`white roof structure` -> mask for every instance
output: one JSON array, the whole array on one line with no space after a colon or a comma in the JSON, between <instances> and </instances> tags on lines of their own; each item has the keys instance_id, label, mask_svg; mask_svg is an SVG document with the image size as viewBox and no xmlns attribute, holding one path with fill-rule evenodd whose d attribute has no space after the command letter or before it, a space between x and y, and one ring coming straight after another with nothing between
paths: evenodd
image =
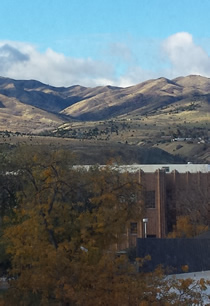
<instances>
[{"instance_id":1,"label":"white roof structure","mask_svg":"<svg viewBox=\"0 0 210 306\"><path fill-rule=\"evenodd\" d=\"M194 272L181 274L171 275L168 276L167 279L173 278L178 279L191 279L195 281L196 282L201 281L199 280L203 279L206 281L210 281L210 271L201 271L199 272ZM206 288L201 294L202 294L202 300L203 304L201 305L209 305L210 286L209 284L208 284L207 283Z\"/></svg>"},{"instance_id":2,"label":"white roof structure","mask_svg":"<svg viewBox=\"0 0 210 306\"><path fill-rule=\"evenodd\" d=\"M138 165L129 165L117 166L124 171L131 172L136 172L140 170L141 170L147 173L152 173L159 169L161 170L165 170L166 173L171 173L171 172L176 170L177 171L180 173L187 173L185 172L195 173L200 172L205 173L210 172L210 165L206 164L193 164L189 163L191 164L158 164Z\"/></svg>"},{"instance_id":3,"label":"white roof structure","mask_svg":"<svg viewBox=\"0 0 210 306\"><path fill-rule=\"evenodd\" d=\"M157 170L159 169L161 170L165 170L166 173L170 173L176 170L180 173L184 173L188 172L193 173L201 172L202 173L206 173L210 172L210 165L208 164L195 164L189 163L187 164L143 164L123 165L115 165L117 166L112 165L111 167L116 170L120 172L124 172L135 173L141 170L145 172L146 173L153 173ZM77 165L79 166L75 166L75 168L83 168L87 170L91 167L93 167L90 165ZM100 168L107 167L104 165L99 165Z\"/></svg>"}]
</instances>

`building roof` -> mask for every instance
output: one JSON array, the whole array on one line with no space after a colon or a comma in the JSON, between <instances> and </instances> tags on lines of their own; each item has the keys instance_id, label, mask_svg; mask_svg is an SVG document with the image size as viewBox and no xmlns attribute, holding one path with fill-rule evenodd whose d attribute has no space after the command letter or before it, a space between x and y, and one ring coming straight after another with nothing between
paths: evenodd
<instances>
[{"instance_id":1,"label":"building roof","mask_svg":"<svg viewBox=\"0 0 210 306\"><path fill-rule=\"evenodd\" d=\"M122 165L115 165L117 166L111 165L110 167L121 172L126 172L135 173L141 170L147 173L152 173L159 169L161 170L165 170L166 173L171 173L171 172L176 170L180 173L187 173L185 172L195 173L199 172L206 173L210 172L210 165L208 164L195 164L190 163L186 164L142 164ZM88 170L94 165L77 165L79 166L75 166L75 168L82 168ZM99 165L102 168L107 166L105 165Z\"/></svg>"},{"instance_id":2,"label":"building roof","mask_svg":"<svg viewBox=\"0 0 210 306\"><path fill-rule=\"evenodd\" d=\"M131 165L122 165L119 166L118 165L119 169L130 172L136 172L140 170L141 170L148 173L152 173L159 169L161 170L165 170L165 172L170 173L175 170L179 172L180 173L187 173L185 172L195 173L200 172L205 173L210 172L210 165L206 164L193 164L190 163L186 164L151 164L143 165L139 164Z\"/></svg>"}]
</instances>

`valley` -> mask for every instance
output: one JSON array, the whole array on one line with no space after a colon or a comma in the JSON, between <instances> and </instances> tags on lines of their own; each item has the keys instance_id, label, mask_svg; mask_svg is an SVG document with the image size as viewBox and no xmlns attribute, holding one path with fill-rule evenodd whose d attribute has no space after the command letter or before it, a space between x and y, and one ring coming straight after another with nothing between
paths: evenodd
<instances>
[{"instance_id":1,"label":"valley","mask_svg":"<svg viewBox=\"0 0 210 306\"><path fill-rule=\"evenodd\" d=\"M0 144L15 145L19 144L44 145L71 148L79 154L81 160L85 163L94 161L98 163L107 162L108 158L121 159L121 163L152 163L183 162L210 163L210 79L198 76L190 76L175 79L171 81L163 78L152 80L126 88L121 88L108 86L104 87L88 88L77 86L56 88L36 81L22 81L0 78L0 100L1 104L0 117Z\"/></svg>"}]
</instances>

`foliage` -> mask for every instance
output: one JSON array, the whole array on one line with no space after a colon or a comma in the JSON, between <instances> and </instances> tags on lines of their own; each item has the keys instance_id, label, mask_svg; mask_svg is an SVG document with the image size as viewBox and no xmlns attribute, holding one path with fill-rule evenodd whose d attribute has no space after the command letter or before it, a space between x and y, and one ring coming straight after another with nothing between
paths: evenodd
<instances>
[{"instance_id":1,"label":"foliage","mask_svg":"<svg viewBox=\"0 0 210 306\"><path fill-rule=\"evenodd\" d=\"M32 155L29 148L17 152L14 161L17 167L21 187L17 193L17 207L13 209L14 214L12 218L5 218L5 222L8 226L4 235L7 251L12 256L12 267L10 274L12 278L11 289L14 297L18 291L28 299L33 294L40 296L40 299L60 300L60 295L65 299L79 299L74 297L76 293L69 294L72 290L77 292L78 280L81 280L82 273L88 274L95 273L97 264L101 265L111 251L113 257L111 250L120 239L126 223L132 218L141 216L142 210L138 204L139 184L130 180L129 176L115 172L108 166L103 169L95 167L88 171L73 167L73 158L71 154L66 152L55 152L51 154L38 151ZM67 290L68 294L60 293Z\"/></svg>"},{"instance_id":2,"label":"foliage","mask_svg":"<svg viewBox=\"0 0 210 306\"><path fill-rule=\"evenodd\" d=\"M179 216L177 219L176 225L173 228L173 230L170 234L169 232L168 238L191 238L196 236L203 232L208 230L208 226L200 224L194 223L190 220L190 216Z\"/></svg>"},{"instance_id":3,"label":"foliage","mask_svg":"<svg viewBox=\"0 0 210 306\"><path fill-rule=\"evenodd\" d=\"M146 273L141 272L142 259L138 259L138 266L130 262L126 255L117 256L115 245L121 241L126 224L131 220L142 218L143 208L139 203L141 195L141 186L126 174L121 174L108 166L102 169L96 166L87 171L74 165L74 156L68 152L59 151L53 152L36 150L25 147L18 149L12 162L15 170L18 175L18 183L16 187L16 205L10 208L13 213L5 215L4 222L4 236L2 240L11 259L11 267L8 271L8 280L10 286L4 299L5 305L82 305L86 306L99 305L180 305L199 304L202 299L202 292L206 287L206 282L196 283L192 281L178 281L172 278L166 279L162 270L158 269L153 273Z\"/></svg>"}]
</instances>

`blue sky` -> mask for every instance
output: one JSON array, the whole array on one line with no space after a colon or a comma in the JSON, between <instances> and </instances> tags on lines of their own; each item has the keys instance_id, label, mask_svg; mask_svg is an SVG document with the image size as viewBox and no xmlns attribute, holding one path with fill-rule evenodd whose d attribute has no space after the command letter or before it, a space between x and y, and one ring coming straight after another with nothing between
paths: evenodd
<instances>
[{"instance_id":1,"label":"blue sky","mask_svg":"<svg viewBox=\"0 0 210 306\"><path fill-rule=\"evenodd\" d=\"M210 0L69 0L39 0L33 1L27 0L2 0L0 14L0 75L20 79L36 79L57 86L70 86L76 84L86 86L109 85L126 86L133 85L148 79L160 77L174 78L181 75L198 74L210 77L210 20L209 16L210 8Z\"/></svg>"}]
</instances>

